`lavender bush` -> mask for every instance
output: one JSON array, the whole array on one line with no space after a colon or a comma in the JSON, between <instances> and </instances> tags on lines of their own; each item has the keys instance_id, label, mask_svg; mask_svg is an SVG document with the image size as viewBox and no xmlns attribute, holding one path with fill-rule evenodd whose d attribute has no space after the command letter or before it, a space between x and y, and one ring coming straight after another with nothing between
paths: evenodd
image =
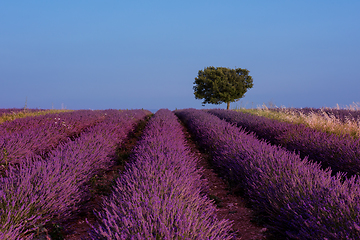
<instances>
[{"instance_id":1,"label":"lavender bush","mask_svg":"<svg viewBox=\"0 0 360 240\"><path fill-rule=\"evenodd\" d=\"M222 175L227 178L232 185L242 188L256 210L268 218L268 227L274 232L278 239L360 239L360 183L359 178L355 176L348 179L342 180L344 173L339 173L332 177L330 169L321 170L319 164L307 160L307 157L303 160L296 154L259 140L252 134L246 133L244 129L232 125L211 114L192 109L176 111L176 115L187 125L189 129L196 137L199 143L213 155L213 160Z\"/></svg>"},{"instance_id":2,"label":"lavender bush","mask_svg":"<svg viewBox=\"0 0 360 240\"><path fill-rule=\"evenodd\" d=\"M24 118L4 123L0 125L0 165L7 165L7 163L20 163L24 159L32 157L39 154L44 154L57 146L60 142L69 140L69 138L80 134L83 130L104 120L106 111L100 111L80 110L71 112Z\"/></svg>"},{"instance_id":3,"label":"lavender bush","mask_svg":"<svg viewBox=\"0 0 360 240\"><path fill-rule=\"evenodd\" d=\"M290 151L297 151L302 158L309 157L309 159L314 160L322 164L323 168L331 167L334 173L341 171L348 173L348 175L360 174L360 139L355 139L348 137L341 137L334 134L329 134L301 125L278 121L259 116L239 112L216 109L208 110L208 112L237 125L242 127L248 131L254 132L259 138L264 139L273 144L279 145Z\"/></svg>"},{"instance_id":4,"label":"lavender bush","mask_svg":"<svg viewBox=\"0 0 360 240\"><path fill-rule=\"evenodd\" d=\"M162 108L150 120L144 131L142 138L138 143L131 157L133 161L126 166L126 170L117 180L112 194L103 200L103 210L96 213L99 220L99 226L93 228L92 239L232 239L228 233L231 226L227 220L218 221L215 215L216 210L213 201L209 200L203 192L206 187L206 183L201 177L201 170L197 169L195 159L189 154L189 150L184 145L185 140L181 126L172 112Z\"/></svg>"},{"instance_id":5,"label":"lavender bush","mask_svg":"<svg viewBox=\"0 0 360 240\"><path fill-rule=\"evenodd\" d=\"M78 205L86 195L86 189L84 184L101 168L106 169L112 160L111 156L115 154L116 146L124 140L128 132L132 130L138 120L144 118L149 112L138 110L122 111L107 111L108 117L101 123L85 131L76 140L61 144L57 148L50 152L47 158L43 159L39 156L34 156L30 159L26 159L22 164L16 167L10 165L9 170L5 172L5 176L0 177L0 236L10 239L31 239L35 238L34 231L37 230L47 222L55 218L65 219L72 213L78 209Z\"/></svg>"},{"instance_id":6,"label":"lavender bush","mask_svg":"<svg viewBox=\"0 0 360 240\"><path fill-rule=\"evenodd\" d=\"M109 110L98 110L94 111L90 110L77 110L77 111L54 113L51 113L43 115L21 118L16 119L12 121L8 121L0 124L0 136L6 133L23 132L29 130L38 128L40 126L48 123L52 123L57 126L62 126L66 129L74 130L75 129L79 130L84 127L93 125L93 121L99 119L104 118L104 113Z\"/></svg>"}]
</instances>

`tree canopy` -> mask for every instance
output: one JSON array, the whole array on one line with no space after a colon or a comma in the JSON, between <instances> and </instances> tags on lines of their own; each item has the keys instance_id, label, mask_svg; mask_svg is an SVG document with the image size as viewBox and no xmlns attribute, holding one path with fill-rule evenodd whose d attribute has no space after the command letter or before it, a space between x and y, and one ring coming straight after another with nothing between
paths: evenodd
<instances>
[{"instance_id":1,"label":"tree canopy","mask_svg":"<svg viewBox=\"0 0 360 240\"><path fill-rule=\"evenodd\" d=\"M248 89L253 87L253 80L249 73L248 69L235 68L237 69L231 69L223 67L216 67L218 68L212 66L208 67L203 70L199 70L198 75L195 79L194 84L194 94L196 99L204 99L203 105L207 103L212 104L216 104L227 103L227 110L230 106L230 103L238 100L244 96Z\"/></svg>"}]
</instances>

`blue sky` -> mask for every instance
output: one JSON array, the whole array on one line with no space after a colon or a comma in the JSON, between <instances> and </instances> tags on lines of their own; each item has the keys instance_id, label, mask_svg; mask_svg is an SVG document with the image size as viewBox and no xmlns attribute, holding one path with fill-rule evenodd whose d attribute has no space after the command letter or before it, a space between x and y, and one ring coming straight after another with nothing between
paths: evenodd
<instances>
[{"instance_id":1,"label":"blue sky","mask_svg":"<svg viewBox=\"0 0 360 240\"><path fill-rule=\"evenodd\" d=\"M28 108L106 109L111 108L117 109L204 108L225 108L227 104L202 106L202 100L196 100L193 93L193 83L198 71L210 66L248 69L255 84L238 103L231 103L231 108L242 106L250 107L272 102L278 106L295 107L333 107L337 104L344 106L360 101L360 13L360 1L355 0L279 1L252 0L222 1L157 1L71 0L53 1L14 1L0 1L0 108L24 107L26 99Z\"/></svg>"}]
</instances>

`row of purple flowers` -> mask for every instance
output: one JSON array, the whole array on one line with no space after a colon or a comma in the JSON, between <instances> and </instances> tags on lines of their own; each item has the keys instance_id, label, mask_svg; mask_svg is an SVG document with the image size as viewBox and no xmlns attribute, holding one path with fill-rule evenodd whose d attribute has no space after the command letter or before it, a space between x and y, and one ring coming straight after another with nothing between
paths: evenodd
<instances>
[{"instance_id":1,"label":"row of purple flowers","mask_svg":"<svg viewBox=\"0 0 360 240\"><path fill-rule=\"evenodd\" d=\"M0 239L37 239L36 232L49 221L65 219L78 210L80 203L87 197L86 182L101 169L109 167L116 152L117 145L121 143L139 120L150 114L148 111L136 110L123 111L113 110L107 110L101 114L108 116L100 123L86 129L74 140L61 143L54 149L48 153L45 159L37 155L24 159L22 164L17 166L10 165L4 176L0 176Z\"/></svg>"},{"instance_id":2,"label":"row of purple flowers","mask_svg":"<svg viewBox=\"0 0 360 240\"><path fill-rule=\"evenodd\" d=\"M340 171L348 173L348 175L360 174L360 139L356 139L346 136L339 136L335 134L327 133L299 124L295 124L286 122L282 122L264 117L240 112L218 109L208 110L208 112L228 121L234 123L248 131L253 132L260 138L270 142L272 144L278 145L283 147L290 151L295 151L299 153L302 158L307 156L312 160L316 161L322 164L323 168L331 167L332 171L335 173Z\"/></svg>"},{"instance_id":3,"label":"row of purple flowers","mask_svg":"<svg viewBox=\"0 0 360 240\"><path fill-rule=\"evenodd\" d=\"M302 160L299 155L257 139L254 134L249 134L242 128L237 127L209 113L203 111L190 109L176 111L176 115L186 124L188 128L196 137L199 143L212 154L214 163L222 175L228 179L230 183L242 189L254 208L266 218L269 229L280 239L284 238L301 239L360 239L360 185L359 178L355 176L344 180L343 174L339 173L332 177L330 169L321 170L320 165L306 159Z\"/></svg>"},{"instance_id":4,"label":"row of purple flowers","mask_svg":"<svg viewBox=\"0 0 360 240\"><path fill-rule=\"evenodd\" d=\"M185 145L185 137L177 117L170 111L166 109L161 109L149 120L142 137L137 144L131 157L132 161L126 165L125 171L117 180L112 194L103 201L103 210L96 213L100 224L93 227L92 239L218 239L231 239L229 232L231 225L227 220L218 220L215 214L216 208L213 202L204 193L206 189L206 182L201 177L201 169L197 169L197 161Z\"/></svg>"},{"instance_id":5,"label":"row of purple flowers","mask_svg":"<svg viewBox=\"0 0 360 240\"><path fill-rule=\"evenodd\" d=\"M60 143L79 134L85 129L98 123L104 120L106 116L106 111L104 110L93 111L89 110L80 110L78 111L68 112L53 114L48 114L40 116L21 118L6 122L0 125L0 164L5 165L8 163L18 163L28 157L32 157L38 155L43 155L55 147Z\"/></svg>"}]
</instances>

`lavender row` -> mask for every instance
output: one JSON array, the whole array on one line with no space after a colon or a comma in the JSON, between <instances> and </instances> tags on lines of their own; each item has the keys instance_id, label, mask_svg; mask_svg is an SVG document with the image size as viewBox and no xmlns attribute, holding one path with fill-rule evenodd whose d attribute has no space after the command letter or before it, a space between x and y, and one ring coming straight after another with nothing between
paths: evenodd
<instances>
[{"instance_id":1,"label":"lavender row","mask_svg":"<svg viewBox=\"0 0 360 240\"><path fill-rule=\"evenodd\" d=\"M69 215L77 210L80 202L83 200L86 194L86 188L84 184L100 169L105 169L111 164L112 156L115 154L116 146L122 142L130 131L135 127L135 123L140 119L144 118L150 112L139 110L131 110L133 111L113 112L109 113L110 117L104 120L104 122L89 129L74 141L59 145L56 149L52 151L48 158L44 160L40 157L36 157L27 161L22 165L16 168L11 166L5 177L0 177L0 239L36 239L35 231L39 231L39 228L52 219L66 219Z\"/></svg>"},{"instance_id":2,"label":"lavender row","mask_svg":"<svg viewBox=\"0 0 360 240\"><path fill-rule=\"evenodd\" d=\"M311 159L321 163L324 168L331 167L334 172L347 172L349 175L360 174L360 139L355 139L345 136L338 136L334 134L327 133L308 127L304 125L282 122L264 117L245 113L218 109L208 110L208 112L228 121L244 128L245 130L253 132L260 138L268 141L273 144L279 145L290 151L295 151L299 152L302 158L307 156Z\"/></svg>"},{"instance_id":3,"label":"lavender row","mask_svg":"<svg viewBox=\"0 0 360 240\"><path fill-rule=\"evenodd\" d=\"M298 115L302 114L304 115L308 115L313 113L318 114L323 116L327 116L331 117L332 116L339 120L340 122L345 123L349 121L353 121L358 122L360 121L360 112L359 110L339 109L317 108L276 108L272 109L272 110L285 113L290 112L294 114L294 113Z\"/></svg>"},{"instance_id":4,"label":"lavender row","mask_svg":"<svg viewBox=\"0 0 360 240\"><path fill-rule=\"evenodd\" d=\"M215 215L216 209L213 202L202 193L205 189L206 183L201 177L201 170L197 169L195 158L191 156L189 151L184 145L185 139L181 126L176 117L171 111L162 108L149 121L143 133L142 139L138 142L131 157L133 161L126 166L126 170L117 180L112 195L103 200L103 210L96 213L100 222L99 226L93 228L93 239L218 239L232 239L228 233L231 224L226 220L218 221Z\"/></svg>"},{"instance_id":5,"label":"lavender row","mask_svg":"<svg viewBox=\"0 0 360 240\"><path fill-rule=\"evenodd\" d=\"M108 110L94 110L96 111L88 110L77 110L77 111L54 113L30 117L19 118L12 121L8 121L0 124L0 136L13 133L19 133L30 130L35 129L41 126L49 124L53 124L57 126L63 127L66 129L74 129L79 128L78 123L86 121L90 122L98 118L104 117L104 113Z\"/></svg>"},{"instance_id":6,"label":"lavender row","mask_svg":"<svg viewBox=\"0 0 360 240\"><path fill-rule=\"evenodd\" d=\"M342 180L343 174L339 173L332 177L330 169L321 170L320 165L306 159L302 160L297 154L259 140L255 136L211 114L199 110L188 109L176 111L176 115L186 124L188 128L196 137L199 143L212 154L214 163L222 175L226 177L232 185L242 189L256 210L265 216L272 232L280 239L356 239L360 239L360 182L358 177Z\"/></svg>"},{"instance_id":7,"label":"lavender row","mask_svg":"<svg viewBox=\"0 0 360 240\"><path fill-rule=\"evenodd\" d=\"M80 110L77 111L40 116L17 119L13 121L4 123L0 125L0 165L6 165L9 163L20 163L23 159L48 152L55 147L62 141L67 141L69 138L77 135L85 129L98 123L104 120L106 117L107 112L112 110L93 111L89 110Z\"/></svg>"}]
</instances>

